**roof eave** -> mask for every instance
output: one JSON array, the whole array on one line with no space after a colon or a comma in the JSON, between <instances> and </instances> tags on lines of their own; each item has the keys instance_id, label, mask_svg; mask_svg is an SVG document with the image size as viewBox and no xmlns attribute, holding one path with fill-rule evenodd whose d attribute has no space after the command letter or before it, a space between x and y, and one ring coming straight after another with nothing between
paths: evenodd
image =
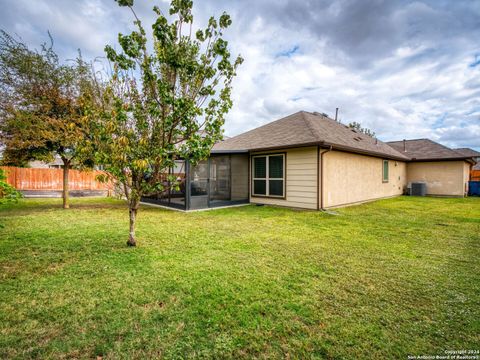
<instances>
[{"instance_id":1,"label":"roof eave","mask_svg":"<svg viewBox=\"0 0 480 360\"><path fill-rule=\"evenodd\" d=\"M397 156L381 152L376 152L367 150L363 150L346 146L327 143L324 143L325 147L329 147L331 146L333 150L338 150L365 155L367 155L381 158L402 161L409 161L409 157Z\"/></svg>"},{"instance_id":2,"label":"roof eave","mask_svg":"<svg viewBox=\"0 0 480 360\"><path fill-rule=\"evenodd\" d=\"M323 141L316 141L318 142L301 143L282 146L275 146L258 148L250 149L250 152L268 151L273 150L293 148L315 146L319 146L323 148L330 148L330 147L334 150L344 151L346 152L355 153L377 157L387 159L402 161L408 161L410 158L388 154L381 152L375 152L366 150L362 150L357 148L353 148L346 146L328 143Z\"/></svg>"},{"instance_id":3,"label":"roof eave","mask_svg":"<svg viewBox=\"0 0 480 360\"><path fill-rule=\"evenodd\" d=\"M211 154L238 154L247 153L250 151L248 150L211 150Z\"/></svg>"},{"instance_id":4,"label":"roof eave","mask_svg":"<svg viewBox=\"0 0 480 360\"><path fill-rule=\"evenodd\" d=\"M273 146L257 148L253 148L249 149L249 152L268 151L273 150L284 149L293 148L306 147L313 146L317 146L323 143L324 142L320 142L316 141L318 142L299 143L286 145L280 146Z\"/></svg>"}]
</instances>

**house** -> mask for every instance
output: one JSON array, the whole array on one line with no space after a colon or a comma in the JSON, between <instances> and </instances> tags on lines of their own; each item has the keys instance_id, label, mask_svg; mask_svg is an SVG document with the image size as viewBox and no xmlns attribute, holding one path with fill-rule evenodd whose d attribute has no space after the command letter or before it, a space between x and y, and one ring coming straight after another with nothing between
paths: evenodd
<instances>
[{"instance_id":1,"label":"house","mask_svg":"<svg viewBox=\"0 0 480 360\"><path fill-rule=\"evenodd\" d=\"M404 194L409 182L422 181L427 183L427 190L430 195L464 196L467 189L470 166L475 163L472 157L450 149L426 139L385 143L348 127L320 113L301 111L218 143L213 148L209 158L196 164L190 164L188 160L182 160L169 172L176 176L180 184L177 190L166 191L143 199L143 201L189 210L247 203L264 204L316 210L331 208L396 196Z\"/></svg>"},{"instance_id":2,"label":"house","mask_svg":"<svg viewBox=\"0 0 480 360\"><path fill-rule=\"evenodd\" d=\"M33 160L28 163L28 167L31 168L50 168L59 169L63 168L63 162L60 156L56 155L53 161L49 162L45 162L40 160Z\"/></svg>"},{"instance_id":3,"label":"house","mask_svg":"<svg viewBox=\"0 0 480 360\"><path fill-rule=\"evenodd\" d=\"M428 139L417 139L413 140L395 141L387 143L398 151L402 152L410 158L407 164L407 182L425 182L427 185L427 195L453 196L463 196L468 193L468 184L471 167L475 162L472 156L449 148L433 141Z\"/></svg>"},{"instance_id":4,"label":"house","mask_svg":"<svg viewBox=\"0 0 480 360\"><path fill-rule=\"evenodd\" d=\"M28 166L26 167L31 168L54 169L63 169L64 165L63 161L59 155L55 155L53 161L49 162L41 161L43 160L35 160L29 161ZM103 165L94 165L93 168L95 170L104 170L104 169ZM73 164L69 167L73 169L77 168L76 164L74 163Z\"/></svg>"}]
</instances>

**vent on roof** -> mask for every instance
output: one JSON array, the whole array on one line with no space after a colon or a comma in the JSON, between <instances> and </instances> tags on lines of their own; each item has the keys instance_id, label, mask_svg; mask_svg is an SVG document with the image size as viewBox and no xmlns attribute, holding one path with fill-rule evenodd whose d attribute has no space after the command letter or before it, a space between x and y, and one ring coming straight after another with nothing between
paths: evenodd
<instances>
[{"instance_id":1,"label":"vent on roof","mask_svg":"<svg viewBox=\"0 0 480 360\"><path fill-rule=\"evenodd\" d=\"M322 113L315 111L312 113L317 116L329 117L328 114L322 112Z\"/></svg>"}]
</instances>

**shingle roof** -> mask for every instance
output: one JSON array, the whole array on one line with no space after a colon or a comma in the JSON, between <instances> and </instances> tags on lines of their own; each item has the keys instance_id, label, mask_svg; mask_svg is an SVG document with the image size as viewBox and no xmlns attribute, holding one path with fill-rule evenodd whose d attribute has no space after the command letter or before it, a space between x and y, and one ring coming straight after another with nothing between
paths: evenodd
<instances>
[{"instance_id":1,"label":"shingle roof","mask_svg":"<svg viewBox=\"0 0 480 360\"><path fill-rule=\"evenodd\" d=\"M218 143L213 147L212 152L230 152L241 151L264 150L297 146L316 145L342 150L382 157L404 160L409 160L405 155L379 140L359 132L318 113L313 113L301 111Z\"/></svg>"},{"instance_id":2,"label":"shingle roof","mask_svg":"<svg viewBox=\"0 0 480 360\"><path fill-rule=\"evenodd\" d=\"M473 157L480 157L480 152L477 151L470 148L456 148L458 149L453 149L457 152L461 153L466 156Z\"/></svg>"},{"instance_id":3,"label":"shingle roof","mask_svg":"<svg viewBox=\"0 0 480 360\"><path fill-rule=\"evenodd\" d=\"M444 160L463 159L472 158L469 156L428 139L416 139L414 140L407 140L387 142L387 144L406 155L412 160Z\"/></svg>"},{"instance_id":4,"label":"shingle roof","mask_svg":"<svg viewBox=\"0 0 480 360\"><path fill-rule=\"evenodd\" d=\"M453 150L460 152L465 155L468 156L478 159L477 163L473 166L472 170L480 170L480 152L477 151L469 148L458 148Z\"/></svg>"}]
</instances>

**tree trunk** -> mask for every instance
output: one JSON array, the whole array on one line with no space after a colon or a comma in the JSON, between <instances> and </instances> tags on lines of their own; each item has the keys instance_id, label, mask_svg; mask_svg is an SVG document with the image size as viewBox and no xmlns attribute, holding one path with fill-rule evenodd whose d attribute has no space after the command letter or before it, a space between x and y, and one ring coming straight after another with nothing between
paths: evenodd
<instances>
[{"instance_id":1,"label":"tree trunk","mask_svg":"<svg viewBox=\"0 0 480 360\"><path fill-rule=\"evenodd\" d=\"M136 245L135 232L135 225L137 212L139 204L139 201L137 201L133 200L129 202L129 226L130 224L129 233L129 240L127 241L127 245L130 246L135 247Z\"/></svg>"},{"instance_id":2,"label":"tree trunk","mask_svg":"<svg viewBox=\"0 0 480 360\"><path fill-rule=\"evenodd\" d=\"M63 169L63 190L62 194L63 200L63 208L68 210L69 206L69 169L70 163L67 159L63 159L63 164L64 162Z\"/></svg>"}]
</instances>

